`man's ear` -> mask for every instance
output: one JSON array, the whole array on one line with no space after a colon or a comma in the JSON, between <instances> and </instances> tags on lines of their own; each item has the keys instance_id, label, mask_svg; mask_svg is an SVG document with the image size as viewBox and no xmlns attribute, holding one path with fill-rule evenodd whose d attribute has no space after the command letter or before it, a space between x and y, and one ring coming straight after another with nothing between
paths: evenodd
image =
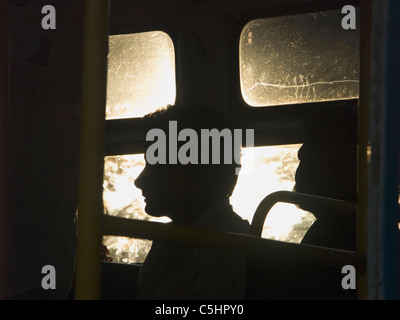
<instances>
[{"instance_id":1,"label":"man's ear","mask_svg":"<svg viewBox=\"0 0 400 320\"><path fill-rule=\"evenodd\" d=\"M185 191L190 185L190 180L188 171L190 171L184 166L178 165L174 165L174 166L171 170L168 179L170 181L166 181L164 182L177 192L181 193Z\"/></svg>"},{"instance_id":2,"label":"man's ear","mask_svg":"<svg viewBox=\"0 0 400 320\"><path fill-rule=\"evenodd\" d=\"M197 188L199 188L201 184L199 180L201 178L193 165L180 165L175 168L174 173L174 183L176 190L180 192L182 195L188 193L192 193L190 194L196 193Z\"/></svg>"}]
</instances>

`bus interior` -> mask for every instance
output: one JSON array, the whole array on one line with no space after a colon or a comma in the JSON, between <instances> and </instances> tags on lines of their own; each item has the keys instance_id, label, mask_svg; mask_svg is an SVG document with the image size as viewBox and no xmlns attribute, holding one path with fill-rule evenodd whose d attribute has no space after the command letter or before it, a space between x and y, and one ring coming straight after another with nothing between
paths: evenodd
<instances>
[{"instance_id":1,"label":"bus interior","mask_svg":"<svg viewBox=\"0 0 400 320\"><path fill-rule=\"evenodd\" d=\"M247 255L246 300L279 299L399 299L400 232L399 165L400 92L398 42L400 5L397 0L357 0L353 1L309 0L97 0L45 1L16 0L2 1L1 96L1 247L2 253L0 297L7 299L135 299L137 276L154 239L242 252ZM144 137L141 117L162 107L173 105L213 105L231 118L236 128L254 130L254 143L242 149L242 169L230 200L235 212L251 223L250 234L231 234L171 225L166 218L153 218L145 213L142 193L134 184L144 165ZM306 137L305 123L316 111L331 109L346 110L345 122L353 109L356 113L356 151L352 164L355 169L355 197L340 198L295 192L295 177L300 161L298 155ZM303 237L317 218L303 207L311 206L347 214L354 218L355 248L327 247L302 243ZM57 273L57 290L44 290L41 286L44 265L53 265ZM46 15L41 8L50 4L55 10L56 27L47 29L41 24ZM344 266L352 266L356 272L356 286L343 289ZM339 124L335 135L350 140L348 132ZM328 150L329 163L333 168L339 162L332 150ZM327 129L330 118L326 117L316 126ZM318 136L322 145L328 145L327 136Z\"/></svg>"}]
</instances>

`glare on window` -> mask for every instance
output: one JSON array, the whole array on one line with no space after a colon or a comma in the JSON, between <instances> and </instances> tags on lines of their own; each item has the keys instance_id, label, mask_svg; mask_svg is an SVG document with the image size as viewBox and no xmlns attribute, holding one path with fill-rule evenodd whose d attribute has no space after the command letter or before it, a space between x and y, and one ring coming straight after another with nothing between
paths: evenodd
<instances>
[{"instance_id":1,"label":"glare on window","mask_svg":"<svg viewBox=\"0 0 400 320\"><path fill-rule=\"evenodd\" d=\"M175 56L173 43L171 39L165 32L157 31L109 36L109 43L107 86L107 95L106 118L109 119L139 117L163 107L169 104L174 104L176 96L175 67Z\"/></svg>"},{"instance_id":2,"label":"glare on window","mask_svg":"<svg viewBox=\"0 0 400 320\"><path fill-rule=\"evenodd\" d=\"M344 30L341 25L343 17L340 10L276 17L253 20L246 24L241 34L239 48L241 90L243 98L248 105L256 107L302 103L339 100L358 98L359 92L359 26L354 30Z\"/></svg>"},{"instance_id":3,"label":"glare on window","mask_svg":"<svg viewBox=\"0 0 400 320\"><path fill-rule=\"evenodd\" d=\"M299 163L297 153L302 144L297 144L293 145L286 145L245 148L242 149L242 162L243 172L248 172L249 174L239 174L238 180L234 191L230 199L235 212L250 222L260 202L268 195L274 192L283 190L292 191L295 184L295 173ZM310 226L315 219L311 213L301 210L294 205L285 203L278 203L272 207L268 214L263 228L262 237L281 241L299 243Z\"/></svg>"},{"instance_id":4,"label":"glare on window","mask_svg":"<svg viewBox=\"0 0 400 320\"><path fill-rule=\"evenodd\" d=\"M133 154L135 155L112 156L105 157L104 167L103 196L104 214L131 219L151 221L166 222L170 220L166 218L154 218L146 214L144 210L145 205L141 190L134 185L135 180L144 168L145 165L144 154ZM123 263L143 263L147 254L151 247L151 241L143 239L134 239L125 237L105 236L102 243L106 245L114 262Z\"/></svg>"},{"instance_id":5,"label":"glare on window","mask_svg":"<svg viewBox=\"0 0 400 320\"><path fill-rule=\"evenodd\" d=\"M293 191L295 172L299 162L296 154L301 145L286 145L282 146L274 146L250 148L243 148L242 165L242 170L238 177L238 182L230 200L235 212L250 222L258 205L265 196L276 191L284 190ZM105 158L104 185L103 199L106 214L133 219L148 220L166 222L171 220L165 218L152 218L144 212L145 203L140 190L133 183L145 166L143 153L136 155L111 156ZM268 215L264 227L262 236L266 238L290 242L300 242L306 231L313 221L314 216L289 204L276 204ZM131 263L143 263L151 246L151 241L118 237L104 237L103 243L108 247L114 262ZM253 157L248 157L251 152Z\"/></svg>"}]
</instances>

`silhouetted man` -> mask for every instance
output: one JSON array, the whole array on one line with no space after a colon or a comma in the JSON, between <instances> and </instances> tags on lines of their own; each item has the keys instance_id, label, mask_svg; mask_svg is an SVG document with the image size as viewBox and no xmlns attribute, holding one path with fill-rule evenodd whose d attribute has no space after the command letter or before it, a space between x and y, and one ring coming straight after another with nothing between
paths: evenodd
<instances>
[{"instance_id":1,"label":"silhouetted man","mask_svg":"<svg viewBox=\"0 0 400 320\"><path fill-rule=\"evenodd\" d=\"M300 161L295 178L296 183L295 191L330 198L353 202L357 201L357 110L349 106L326 107L314 112L304 123L304 142L298 153L298 157ZM356 251L356 215L354 214L326 210L322 210L317 207L310 206L302 208L313 213L316 220L303 238L302 243Z\"/></svg>"},{"instance_id":2,"label":"silhouetted man","mask_svg":"<svg viewBox=\"0 0 400 320\"><path fill-rule=\"evenodd\" d=\"M205 148L201 141L205 129L216 129L221 130L232 127L228 120L215 108L203 106L173 106L144 117L144 129L148 134L153 129L161 130L166 134L167 140L153 138L147 147L146 166L135 182L136 186L141 189L146 202L145 211L152 216L167 216L176 224L229 232L248 233L249 223L234 213L229 201L237 180L237 157L232 156L230 163L225 164L226 157L233 148L224 153L226 143L220 145L221 148ZM244 297L245 287L245 255L235 252L154 241L139 276L137 294L137 299L240 299ZM212 155L222 150L219 164L213 164ZM167 147L163 149L163 143L167 143ZM209 164L204 163L207 157ZM171 126L177 131L172 132ZM155 150L156 143L159 149Z\"/></svg>"}]
</instances>

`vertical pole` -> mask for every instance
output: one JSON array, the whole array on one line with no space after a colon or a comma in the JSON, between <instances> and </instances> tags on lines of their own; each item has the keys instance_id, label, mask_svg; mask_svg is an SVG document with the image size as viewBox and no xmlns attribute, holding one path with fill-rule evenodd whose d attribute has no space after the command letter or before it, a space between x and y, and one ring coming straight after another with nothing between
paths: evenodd
<instances>
[{"instance_id":1,"label":"vertical pole","mask_svg":"<svg viewBox=\"0 0 400 320\"><path fill-rule=\"evenodd\" d=\"M0 299L6 299L5 285L7 277L7 259L8 255L6 252L8 248L8 239L7 235L8 229L8 219L10 212L9 206L8 187L9 178L8 174L9 170L9 150L8 146L10 137L8 127L9 93L9 34L9 0L0 1L0 257Z\"/></svg>"},{"instance_id":2,"label":"vertical pole","mask_svg":"<svg viewBox=\"0 0 400 320\"><path fill-rule=\"evenodd\" d=\"M101 269L100 257L101 249L101 220L103 212L102 193L104 162L104 140L107 70L108 38L108 26L109 4L108 0L85 0L83 70L83 82L81 138L79 206L78 219L78 236L77 259L75 282L75 299L100 299Z\"/></svg>"},{"instance_id":3,"label":"vertical pole","mask_svg":"<svg viewBox=\"0 0 400 320\"><path fill-rule=\"evenodd\" d=\"M370 78L371 28L371 15L372 5L371 0L365 0L361 2L360 49L360 91L359 100L358 133L358 194L357 249L358 253L364 256L367 256L367 223L368 201L368 180L369 144L368 134L369 130L369 115L370 95L369 97ZM358 299L363 300L367 298L367 277L366 273L357 272L357 281Z\"/></svg>"},{"instance_id":4,"label":"vertical pole","mask_svg":"<svg viewBox=\"0 0 400 320\"><path fill-rule=\"evenodd\" d=\"M383 109L381 150L383 156L382 161L381 177L383 186L382 191L382 258L382 270L384 287L383 294L383 299L399 299L399 280L398 275L399 251L399 234L398 225L399 221L398 210L399 163L400 131L400 45L399 41L400 29L400 2L397 0L387 0L385 27L386 31L385 44L385 55L384 84L385 105Z\"/></svg>"},{"instance_id":5,"label":"vertical pole","mask_svg":"<svg viewBox=\"0 0 400 320\"><path fill-rule=\"evenodd\" d=\"M399 60L400 46L398 42L400 5L398 0L373 0L372 15L372 40L370 84L369 91L370 106L369 127L369 134L371 157L368 167L369 180L368 197L368 248L367 252L368 294L368 299L398 299L398 231L397 227L398 217L397 192L399 172L399 131L400 85L399 78L400 64Z\"/></svg>"}]
</instances>

